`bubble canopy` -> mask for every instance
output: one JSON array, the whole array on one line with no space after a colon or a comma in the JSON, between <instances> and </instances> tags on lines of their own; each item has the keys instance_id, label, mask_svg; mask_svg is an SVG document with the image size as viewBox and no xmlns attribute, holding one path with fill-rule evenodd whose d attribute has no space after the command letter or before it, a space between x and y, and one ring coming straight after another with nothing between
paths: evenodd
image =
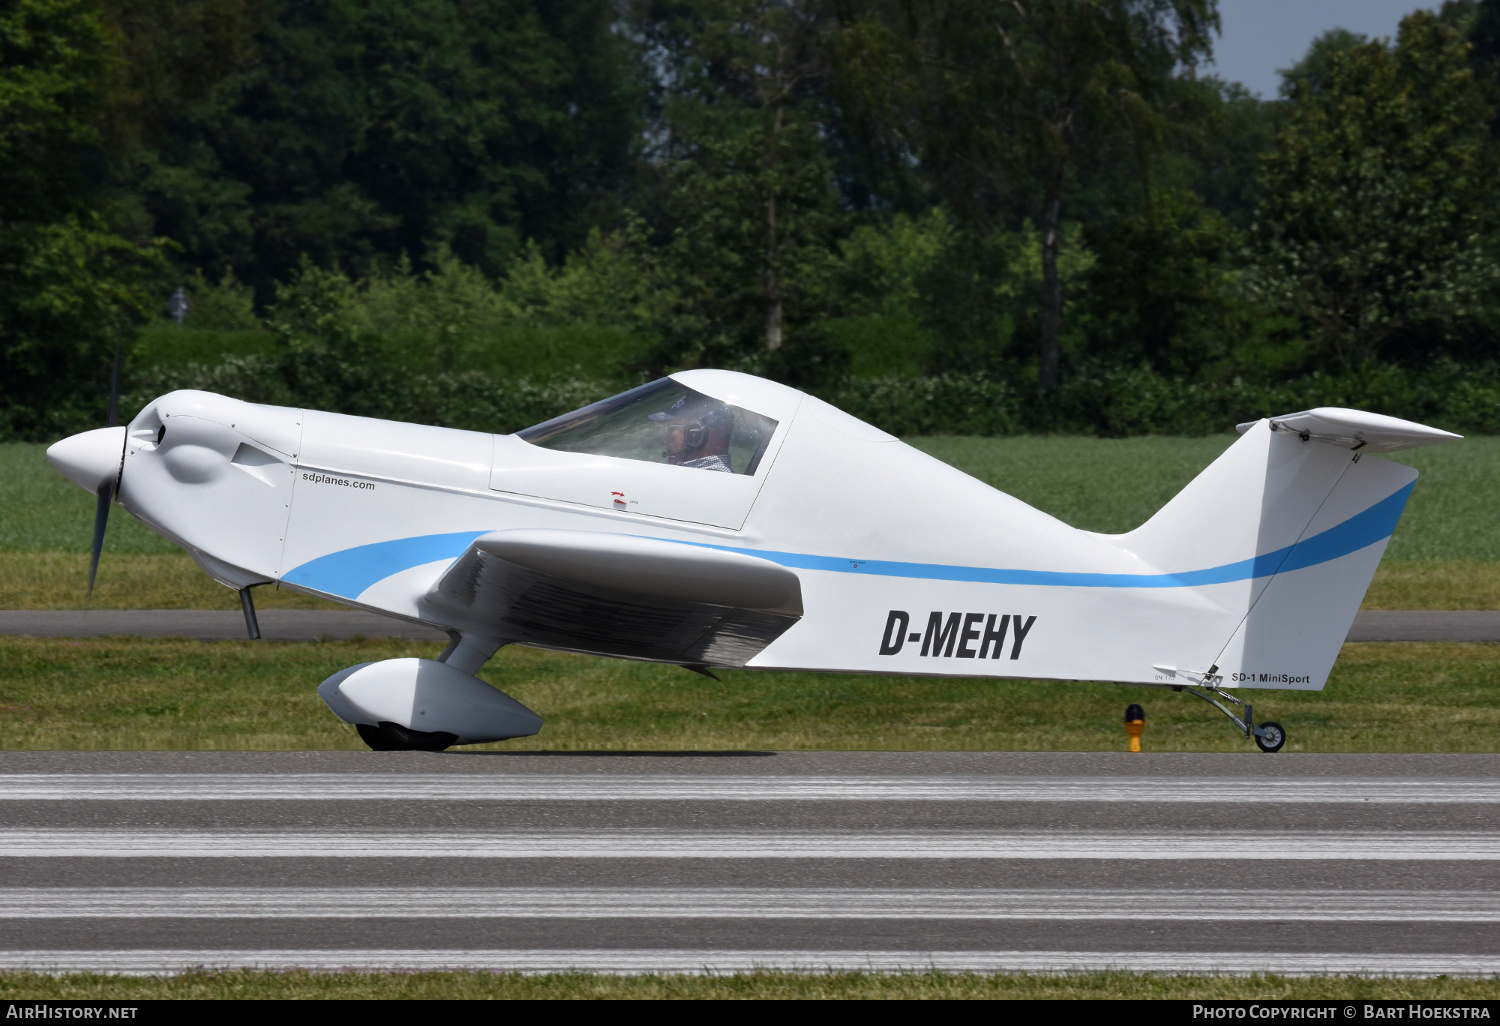
<instances>
[{"instance_id":1,"label":"bubble canopy","mask_svg":"<svg viewBox=\"0 0 1500 1026\"><path fill-rule=\"evenodd\" d=\"M516 436L529 443L554 450L604 456L744 475L755 474L778 424L777 420L707 396L671 378L662 378L518 432Z\"/></svg>"}]
</instances>

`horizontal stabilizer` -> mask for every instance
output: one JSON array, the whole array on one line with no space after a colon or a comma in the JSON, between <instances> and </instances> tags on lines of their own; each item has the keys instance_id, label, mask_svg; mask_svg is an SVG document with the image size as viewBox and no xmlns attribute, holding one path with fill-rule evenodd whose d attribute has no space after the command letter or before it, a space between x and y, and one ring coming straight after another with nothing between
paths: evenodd
<instances>
[{"instance_id":1,"label":"horizontal stabilizer","mask_svg":"<svg viewBox=\"0 0 1500 1026\"><path fill-rule=\"evenodd\" d=\"M1460 435L1398 418L1349 409L1325 407L1269 418L1271 431L1288 431L1302 438L1326 442L1352 450L1371 452L1389 452L1460 439ZM1243 434L1260 421L1252 421L1237 425L1238 432Z\"/></svg>"}]
</instances>

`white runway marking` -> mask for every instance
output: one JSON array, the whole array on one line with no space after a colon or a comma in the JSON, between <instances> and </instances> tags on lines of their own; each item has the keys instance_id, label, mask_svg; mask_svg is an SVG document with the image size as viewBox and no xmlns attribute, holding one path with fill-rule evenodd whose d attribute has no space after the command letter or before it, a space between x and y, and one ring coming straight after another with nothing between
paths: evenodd
<instances>
[{"instance_id":1,"label":"white runway marking","mask_svg":"<svg viewBox=\"0 0 1500 1026\"><path fill-rule=\"evenodd\" d=\"M95 972L129 975L169 974L197 969L278 969L391 971L482 970L533 974L576 971L629 975L652 973L704 974L772 970L811 972L887 972L910 971L1069 973L1105 971L1239 975L1258 973L1297 975L1495 976L1500 973L1500 956L1435 953L1325 953L1233 951L943 951L616 949L510 950L356 949L199 950L187 949L140 949L132 950L0 950L0 971Z\"/></svg>"},{"instance_id":2,"label":"white runway marking","mask_svg":"<svg viewBox=\"0 0 1500 1026\"><path fill-rule=\"evenodd\" d=\"M1393 803L1430 804L1500 803L1500 779L1338 779L1271 780L1224 777L1187 778L911 776L690 776L589 774L585 775L335 774L4 774L0 776L0 800L53 801L397 800L404 801L937 801L1223 803L1226 799L1296 804Z\"/></svg>"},{"instance_id":3,"label":"white runway marking","mask_svg":"<svg viewBox=\"0 0 1500 1026\"><path fill-rule=\"evenodd\" d=\"M1500 833L1460 832L1120 832L984 832L859 833L603 830L584 832L424 833L186 830L0 829L0 857L207 858L306 857L333 858L449 858L954 859L1117 859L1180 860L1206 858L1225 860L1500 860Z\"/></svg>"},{"instance_id":4,"label":"white runway marking","mask_svg":"<svg viewBox=\"0 0 1500 1026\"><path fill-rule=\"evenodd\" d=\"M0 888L0 919L282 918L295 919L428 918L553 918L904 919L1240 921L1251 915L1258 921L1500 923L1500 894L1484 891L1375 891L1137 890L1124 897L1119 890L954 890L699 888L577 888Z\"/></svg>"}]
</instances>

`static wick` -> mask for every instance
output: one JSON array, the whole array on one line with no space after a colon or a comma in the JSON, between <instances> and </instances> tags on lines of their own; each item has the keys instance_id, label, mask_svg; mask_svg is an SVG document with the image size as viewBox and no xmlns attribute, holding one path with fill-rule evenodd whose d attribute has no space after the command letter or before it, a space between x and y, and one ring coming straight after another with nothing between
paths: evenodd
<instances>
[{"instance_id":1,"label":"static wick","mask_svg":"<svg viewBox=\"0 0 1500 1026\"><path fill-rule=\"evenodd\" d=\"M1125 728L1129 736L1129 752L1138 753L1142 752L1141 737L1145 727L1145 714L1142 705L1131 703L1126 709L1124 719Z\"/></svg>"}]
</instances>

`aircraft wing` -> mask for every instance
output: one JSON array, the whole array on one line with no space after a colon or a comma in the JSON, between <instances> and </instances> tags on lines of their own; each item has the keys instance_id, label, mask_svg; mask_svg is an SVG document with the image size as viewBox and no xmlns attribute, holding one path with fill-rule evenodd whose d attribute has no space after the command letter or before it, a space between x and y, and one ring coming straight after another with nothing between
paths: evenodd
<instances>
[{"instance_id":1,"label":"aircraft wing","mask_svg":"<svg viewBox=\"0 0 1500 1026\"><path fill-rule=\"evenodd\" d=\"M519 529L487 533L477 538L426 595L426 600L462 628L510 641L543 647L696 666L742 666L799 620L803 613L800 580L794 572L767 560L731 551L640 536L550 529Z\"/></svg>"}]
</instances>

